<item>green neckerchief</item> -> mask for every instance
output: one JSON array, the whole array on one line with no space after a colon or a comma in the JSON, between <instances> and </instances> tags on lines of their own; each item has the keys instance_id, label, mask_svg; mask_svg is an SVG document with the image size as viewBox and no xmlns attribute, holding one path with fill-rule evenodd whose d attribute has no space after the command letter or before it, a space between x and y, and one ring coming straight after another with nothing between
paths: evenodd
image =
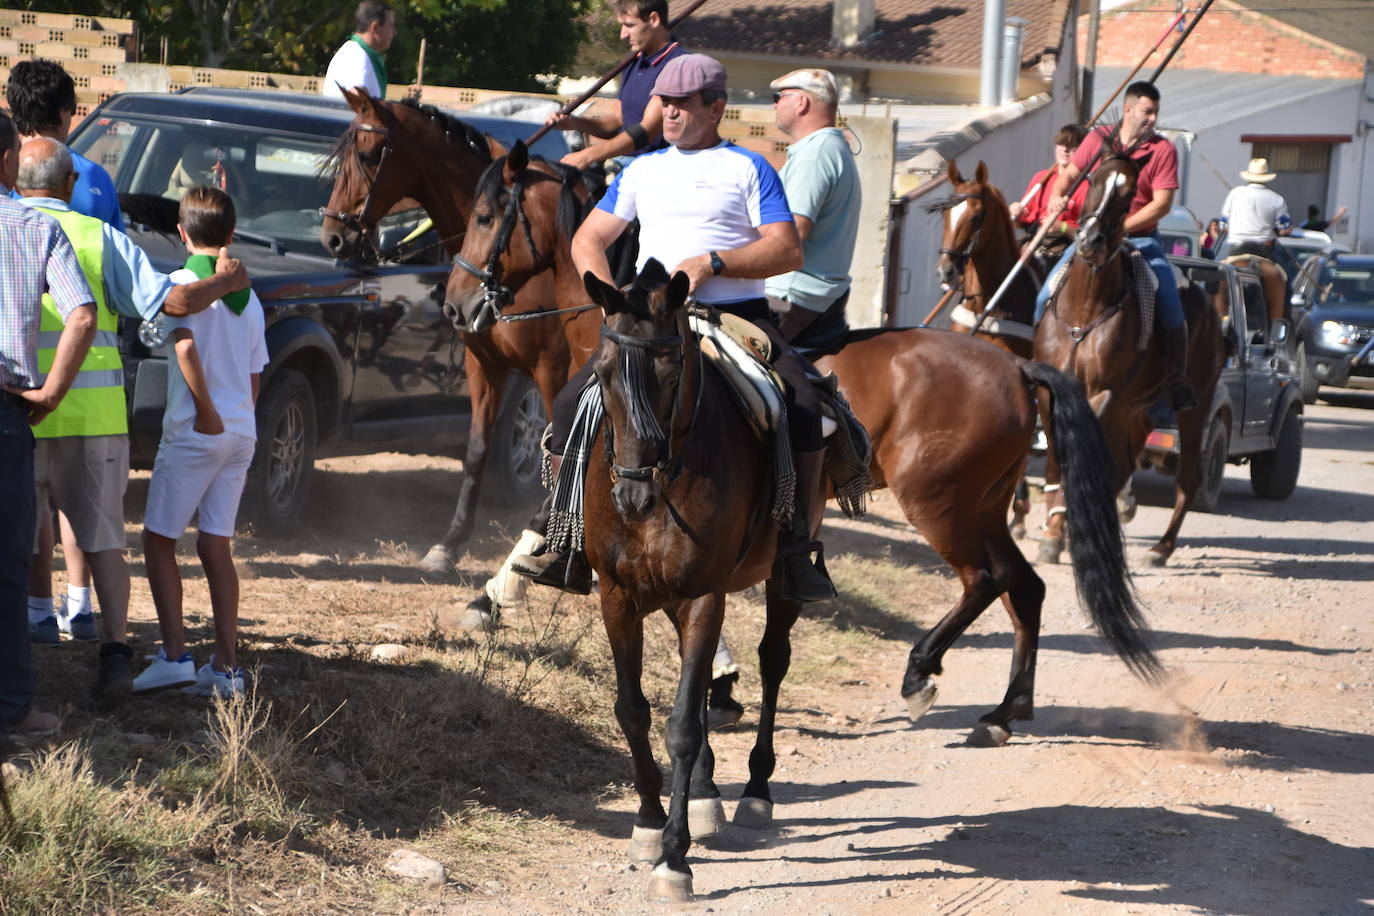
<instances>
[{"instance_id":1,"label":"green neckerchief","mask_svg":"<svg viewBox=\"0 0 1374 916\"><path fill-rule=\"evenodd\" d=\"M217 261L217 257L203 254L192 254L187 259L184 266L202 280L214 275ZM221 301L236 315L241 315L248 304L250 289L245 289L230 293L223 297Z\"/></svg>"},{"instance_id":2,"label":"green neckerchief","mask_svg":"<svg viewBox=\"0 0 1374 916\"><path fill-rule=\"evenodd\" d=\"M388 83L385 71L384 59L380 53L374 49L359 35L355 33L351 36L351 40L357 43L366 53L370 60L379 85L379 91L378 98L385 98Z\"/></svg>"}]
</instances>

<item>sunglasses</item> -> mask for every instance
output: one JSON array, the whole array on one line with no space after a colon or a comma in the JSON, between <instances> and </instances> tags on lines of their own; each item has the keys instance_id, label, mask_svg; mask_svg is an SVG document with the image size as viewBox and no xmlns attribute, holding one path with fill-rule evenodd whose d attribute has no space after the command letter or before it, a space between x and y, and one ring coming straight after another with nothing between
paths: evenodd
<instances>
[{"instance_id":1,"label":"sunglasses","mask_svg":"<svg viewBox=\"0 0 1374 916\"><path fill-rule=\"evenodd\" d=\"M780 90L778 91L774 91L772 95L772 100L775 105L786 95L790 93L796 94L802 90Z\"/></svg>"}]
</instances>

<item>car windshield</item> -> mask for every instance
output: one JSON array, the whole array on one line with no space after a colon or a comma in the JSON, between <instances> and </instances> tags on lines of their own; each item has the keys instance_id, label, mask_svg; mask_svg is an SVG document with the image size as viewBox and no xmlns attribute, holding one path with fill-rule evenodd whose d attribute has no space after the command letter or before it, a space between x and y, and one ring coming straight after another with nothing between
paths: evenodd
<instances>
[{"instance_id":1,"label":"car windshield","mask_svg":"<svg viewBox=\"0 0 1374 916\"><path fill-rule=\"evenodd\" d=\"M73 149L107 168L121 194L139 194L177 204L188 188L201 183L223 188L234 200L239 238L272 244L288 251L324 256L319 237L323 208L330 194L330 182L319 177L318 171L331 139L259 132L237 126L198 123L184 124L106 114L72 140ZM419 208L393 212L382 221L382 235L401 239L425 217Z\"/></svg>"},{"instance_id":2,"label":"car windshield","mask_svg":"<svg viewBox=\"0 0 1374 916\"><path fill-rule=\"evenodd\" d=\"M1340 261L1325 266L1322 272L1319 299L1324 306L1339 307L1343 305L1369 306L1374 303L1374 259L1356 262Z\"/></svg>"}]
</instances>

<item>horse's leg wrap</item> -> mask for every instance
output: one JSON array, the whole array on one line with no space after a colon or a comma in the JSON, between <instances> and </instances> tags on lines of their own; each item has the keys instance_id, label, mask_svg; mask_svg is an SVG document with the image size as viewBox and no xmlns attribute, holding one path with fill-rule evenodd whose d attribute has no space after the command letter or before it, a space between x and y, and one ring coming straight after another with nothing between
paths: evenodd
<instances>
[{"instance_id":1,"label":"horse's leg wrap","mask_svg":"<svg viewBox=\"0 0 1374 916\"><path fill-rule=\"evenodd\" d=\"M515 572L512 568L513 563L519 558L538 555L542 552L545 540L543 534L524 528L518 541L495 575L486 582L485 591L495 609L518 606L524 600L529 579Z\"/></svg>"}]
</instances>

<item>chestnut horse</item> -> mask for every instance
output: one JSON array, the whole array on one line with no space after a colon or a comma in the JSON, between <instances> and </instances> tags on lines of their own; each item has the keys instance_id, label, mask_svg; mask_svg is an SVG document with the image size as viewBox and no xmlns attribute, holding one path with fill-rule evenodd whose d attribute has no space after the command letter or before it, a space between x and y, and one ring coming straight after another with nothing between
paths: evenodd
<instances>
[{"instance_id":1,"label":"chestnut horse","mask_svg":"<svg viewBox=\"0 0 1374 916\"><path fill-rule=\"evenodd\" d=\"M1167 367L1159 333L1152 334L1144 350L1138 348L1143 319L1128 261L1130 249L1124 233L1124 221L1135 192L1137 176L1145 160L1134 160L1118 151L1103 158L1092 178L1077 239L1077 253L1037 329L1035 357L1079 379L1099 419L1109 448L1114 492L1127 486L1152 426L1148 412L1164 391ZM1174 510L1166 531L1149 552L1152 565L1163 566L1175 548L1183 519L1193 502L1202 477L1201 456L1206 423L1220 373L1223 348L1216 311L1208 307L1200 289L1190 284L1179 290L1189 324L1188 373L1199 407L1178 413L1180 453ZM1061 468L1054 452L1047 459L1045 472L1048 515L1039 557L1042 562L1057 562L1063 547L1064 528Z\"/></svg>"},{"instance_id":2,"label":"chestnut horse","mask_svg":"<svg viewBox=\"0 0 1374 916\"><path fill-rule=\"evenodd\" d=\"M973 180L964 180L954 159L948 164L948 178L955 192L948 197L925 205L926 212L942 212L944 227L937 268L944 287L962 286L962 298L970 307L957 306L951 316L951 329L963 333L975 333L1014 354L1029 359L1033 350L1035 301L1039 288L1039 275L1032 269L1021 269L996 306L979 325L979 315L1021 255L1007 204L1001 192L990 184L986 163L979 161Z\"/></svg>"},{"instance_id":3,"label":"chestnut horse","mask_svg":"<svg viewBox=\"0 0 1374 916\"><path fill-rule=\"evenodd\" d=\"M459 119L430 106L409 102L385 102L358 91L345 90L345 98L357 115L335 147L331 162L335 168L335 181L320 234L323 245L339 258L374 248L377 222L405 197L416 200L425 208L450 255L458 253L482 171L506 148ZM561 325L551 320L493 324L485 320L464 326L465 366L473 414L463 461L464 476L448 531L420 562L421 567L435 573L450 572L459 547L471 535L489 438L494 429L506 380L512 371L528 374L538 388L547 413L551 415L553 399L570 375L570 353ZM529 277L506 309L512 312L534 312L555 298L551 275Z\"/></svg>"},{"instance_id":4,"label":"chestnut horse","mask_svg":"<svg viewBox=\"0 0 1374 916\"><path fill-rule=\"evenodd\" d=\"M1028 360L1033 350L1035 301L1040 285L1040 271L1034 259L1021 269L995 307L984 317L980 317L987 303L1020 257L1013 220L1002 193L990 183L988 168L980 159L973 180L964 180L954 159L949 162L947 175L954 192L951 196L925 205L926 212L942 212L944 226L937 268L944 288L962 287L962 301L951 313L951 330L976 335ZM1029 488L1022 482L1013 501L1010 527L1015 537L1023 537L1029 505Z\"/></svg>"},{"instance_id":5,"label":"chestnut horse","mask_svg":"<svg viewBox=\"0 0 1374 916\"><path fill-rule=\"evenodd\" d=\"M587 273L586 290L605 310L601 344L591 363L605 409L585 475L585 546L588 562L599 573L602 616L616 667L616 715L630 747L640 801L632 838L631 854L656 861L650 880L650 898L680 902L691 898L693 873L685 861L692 837L715 834L724 818L706 728L706 692L724 615L725 595L767 580L767 622L759 650L764 695L756 741L749 759L750 776L736 812L736 824L758 828L772 822L769 781L775 766L773 731L780 685L790 664L790 631L801 605L782 597L773 577L778 531L773 514L774 449L753 431L719 372L703 356L688 322L686 274L671 277L652 258L627 294ZM662 609L678 631L681 664L678 688L665 736L672 769L667 813L659 800L664 780L650 748L650 706L641 689L644 619ZM812 532L819 529L823 499L813 499Z\"/></svg>"},{"instance_id":6,"label":"chestnut horse","mask_svg":"<svg viewBox=\"0 0 1374 916\"><path fill-rule=\"evenodd\" d=\"M915 718L935 702L933 678L941 672L942 656L964 630L1000 595L1016 629L1012 675L1004 701L980 720L971 743L1003 743L1010 735L1011 720L1032 717L1036 649L1044 587L1006 528L1007 511L1034 435L1037 389L1051 406L1046 426L1056 429L1061 468L1078 484L1071 492L1073 511L1083 513L1083 537L1072 542L1076 582L1084 605L1115 651L1137 672L1151 676L1158 668L1128 583L1106 449L1100 428L1079 388L1069 378L1047 366L1028 362L982 340L935 329L876 329L851 332L841 350L816 362L818 369L837 373L842 391L873 440L873 477L893 490L907 518L957 573L965 590L957 605L912 649L902 691ZM582 308L589 300L571 282L577 271L567 256L573 233L558 217L554 182L525 179L520 214L536 244L518 244L522 231L508 233L505 251L492 247L499 234L470 226L463 255L473 264L499 264L503 283L511 284L543 264L529 261L535 248L549 256L550 227L558 226L558 253L552 260L562 309ZM482 295L472 271L458 266L451 275L447 300L470 308ZM518 190L510 183L503 194Z\"/></svg>"}]
</instances>

